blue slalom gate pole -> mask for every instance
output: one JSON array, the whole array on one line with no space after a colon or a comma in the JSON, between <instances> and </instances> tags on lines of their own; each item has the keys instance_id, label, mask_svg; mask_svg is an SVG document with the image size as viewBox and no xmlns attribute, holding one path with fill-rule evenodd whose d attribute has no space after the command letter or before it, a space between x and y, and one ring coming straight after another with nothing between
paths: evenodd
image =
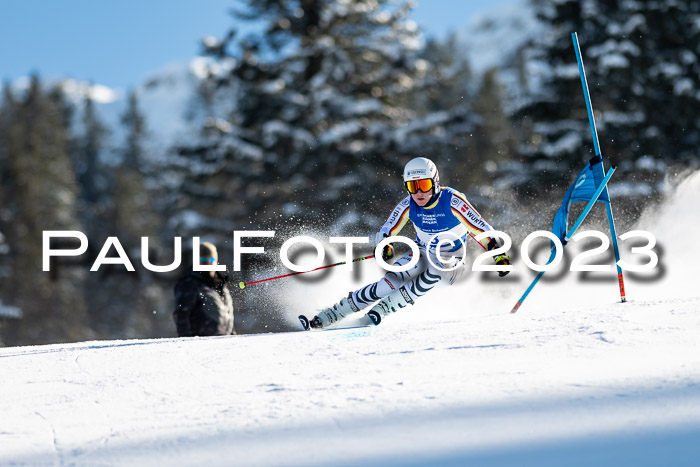
<instances>
[{"instance_id":1,"label":"blue slalom gate pole","mask_svg":"<svg viewBox=\"0 0 700 467\"><path fill-rule=\"evenodd\" d=\"M565 241L569 241L581 224L585 219L602 193L606 188L608 182L616 169L613 165L608 172L597 189L593 196L588 203L573 226L567 233L565 237ZM515 313L544 274L545 271L540 271L525 292L512 309L510 313ZM556 249L553 249L546 264L550 264L556 256Z\"/></svg>"},{"instance_id":2,"label":"blue slalom gate pole","mask_svg":"<svg viewBox=\"0 0 700 467\"><path fill-rule=\"evenodd\" d=\"M544 275L545 271L540 271L533 281L531 283L528 288L512 309L510 313L516 313L520 307L531 291L539 281L543 275ZM549 264L553 259L553 255L550 255L550 259L547 264Z\"/></svg>"},{"instance_id":3,"label":"blue slalom gate pole","mask_svg":"<svg viewBox=\"0 0 700 467\"><path fill-rule=\"evenodd\" d=\"M577 33L575 32L571 34L573 42L584 94L593 141L595 153L600 159L602 165L602 156L600 151L598 135L591 103L588 86L581 54ZM626 298L622 270L619 264L620 258L619 249L611 204L611 200L606 205L608 219L612 240L618 276L618 280L621 299L621 302L626 302ZM608 192L608 200L610 198Z\"/></svg>"},{"instance_id":4,"label":"blue slalom gate pole","mask_svg":"<svg viewBox=\"0 0 700 467\"><path fill-rule=\"evenodd\" d=\"M576 31L572 35L572 39L574 43L575 52L582 84L585 101L594 145L595 154L602 158L599 145L596 125L591 103L587 81L583 64L578 40Z\"/></svg>"}]
</instances>

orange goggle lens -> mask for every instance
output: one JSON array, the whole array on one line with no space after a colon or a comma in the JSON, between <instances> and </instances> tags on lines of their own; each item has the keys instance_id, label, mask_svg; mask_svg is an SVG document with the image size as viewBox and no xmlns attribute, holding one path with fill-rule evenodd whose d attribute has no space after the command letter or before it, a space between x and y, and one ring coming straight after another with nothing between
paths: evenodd
<instances>
[{"instance_id":1,"label":"orange goggle lens","mask_svg":"<svg viewBox=\"0 0 700 467\"><path fill-rule=\"evenodd\" d=\"M422 179L420 180L410 181L406 182L406 188L410 194L416 194L419 190L427 194L433 187L433 183L432 179Z\"/></svg>"}]
</instances>

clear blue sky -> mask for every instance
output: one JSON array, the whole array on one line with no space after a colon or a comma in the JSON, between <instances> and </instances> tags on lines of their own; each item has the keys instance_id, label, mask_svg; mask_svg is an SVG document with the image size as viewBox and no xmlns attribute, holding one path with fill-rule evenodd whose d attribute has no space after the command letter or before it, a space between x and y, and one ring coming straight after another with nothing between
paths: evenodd
<instances>
[{"instance_id":1,"label":"clear blue sky","mask_svg":"<svg viewBox=\"0 0 700 467\"><path fill-rule=\"evenodd\" d=\"M236 4L234 0L0 0L0 80L11 81L35 71L43 77L70 77L122 89L137 85L148 75L168 64L187 61L199 53L199 39L210 34L218 38L234 23L227 11ZM443 37L446 31L460 29L467 24L472 16L496 4L510 3L514 0L417 0L418 5L413 16L428 35Z\"/></svg>"}]
</instances>

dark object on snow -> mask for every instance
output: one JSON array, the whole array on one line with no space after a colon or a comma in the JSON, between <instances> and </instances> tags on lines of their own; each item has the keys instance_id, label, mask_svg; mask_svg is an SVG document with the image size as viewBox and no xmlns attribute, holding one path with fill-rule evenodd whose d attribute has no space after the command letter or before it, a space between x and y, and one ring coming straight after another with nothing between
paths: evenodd
<instances>
[{"instance_id":1,"label":"dark object on snow","mask_svg":"<svg viewBox=\"0 0 700 467\"><path fill-rule=\"evenodd\" d=\"M234 323L234 309L230 292L228 288L228 276L218 271L213 277L209 272L190 272L177 281L174 289L175 301L174 319L179 337L226 335L235 334Z\"/></svg>"}]
</instances>

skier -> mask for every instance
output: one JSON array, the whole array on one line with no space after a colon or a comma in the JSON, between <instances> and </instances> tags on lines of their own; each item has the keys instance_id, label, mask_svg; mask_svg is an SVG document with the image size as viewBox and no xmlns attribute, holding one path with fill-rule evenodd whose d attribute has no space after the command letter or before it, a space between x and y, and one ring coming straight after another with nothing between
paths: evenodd
<instances>
[{"instance_id":1,"label":"skier","mask_svg":"<svg viewBox=\"0 0 700 467\"><path fill-rule=\"evenodd\" d=\"M336 304L320 312L309 322L310 328L325 328L356 312L362 310L379 301L361 320L360 325L379 324L388 314L415 302L439 283L451 285L461 276L465 268L463 261L458 267L448 270L455 264L445 256L452 255L453 261L459 261L468 235L474 236L493 229L471 205L463 194L449 187L440 187L438 170L435 164L427 158L417 157L408 162L404 169L403 178L408 194L394 209L376 236L376 244L388 237L397 235L410 219L414 225L417 235L416 241L420 252L420 259L414 267L404 272L388 272L382 279L350 293ZM501 246L495 238L487 237L479 242L485 250L490 251ZM413 256L410 251L395 262L393 266L401 266L409 263ZM496 265L510 265L509 255L499 255L494 257ZM385 261L393 255L393 248L388 245L383 248L382 256ZM509 271L499 271L499 276L504 277ZM443 239L439 252L436 248Z\"/></svg>"}]
</instances>

